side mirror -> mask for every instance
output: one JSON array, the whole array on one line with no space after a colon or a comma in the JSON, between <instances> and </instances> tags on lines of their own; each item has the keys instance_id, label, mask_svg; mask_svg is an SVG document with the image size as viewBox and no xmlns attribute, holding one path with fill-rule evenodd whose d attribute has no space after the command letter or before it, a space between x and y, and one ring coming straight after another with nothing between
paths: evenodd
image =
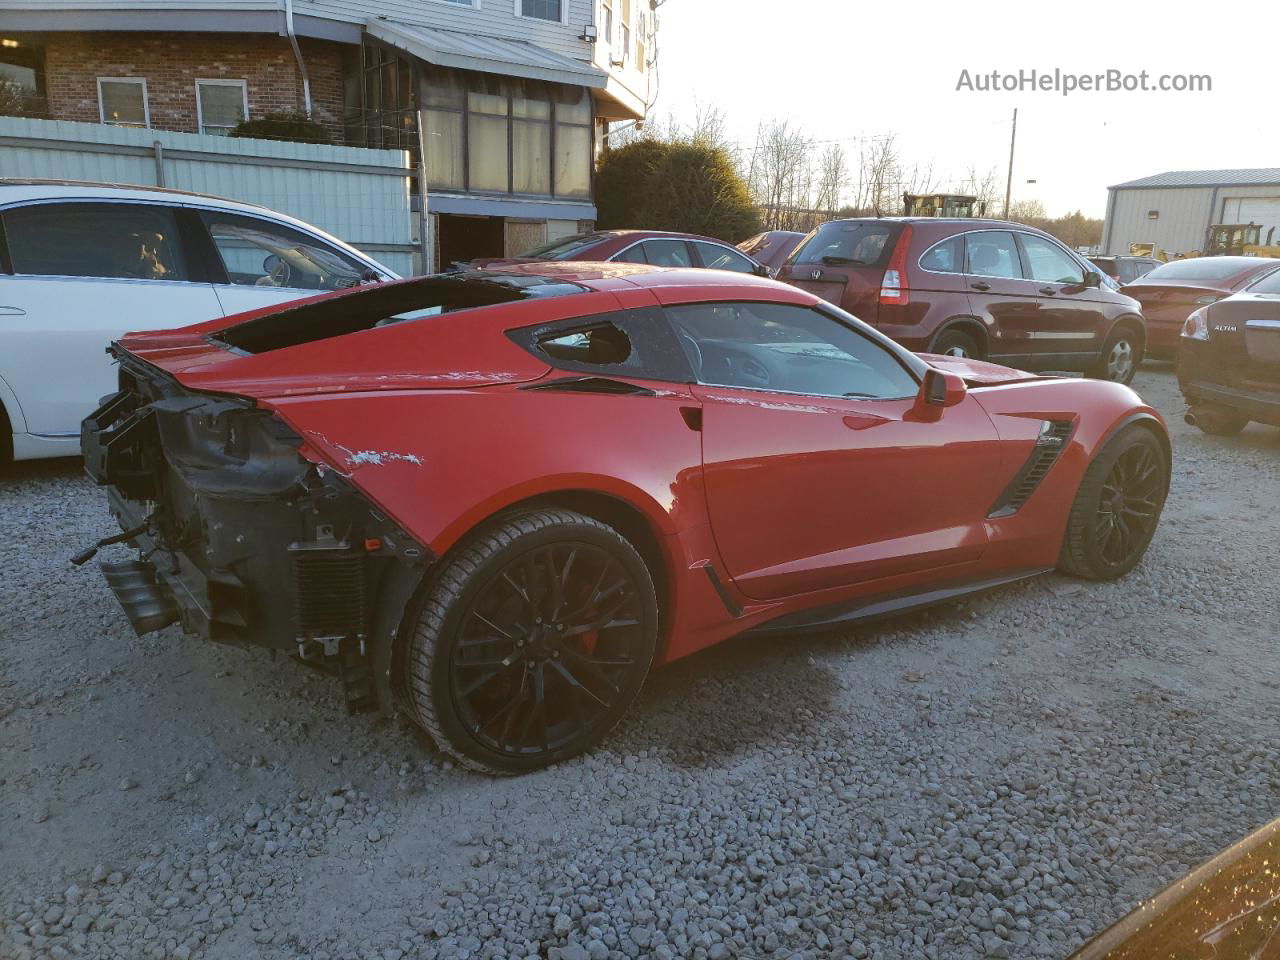
<instances>
[{"instance_id":1,"label":"side mirror","mask_svg":"<svg viewBox=\"0 0 1280 960\"><path fill-rule=\"evenodd\" d=\"M966 397L967 389L963 377L931 367L925 374L911 412L911 420L935 420L939 418L943 409L957 405Z\"/></svg>"},{"instance_id":2,"label":"side mirror","mask_svg":"<svg viewBox=\"0 0 1280 960\"><path fill-rule=\"evenodd\" d=\"M772 271L768 266L761 264L757 264L752 268L752 273L757 276L768 278L772 277Z\"/></svg>"},{"instance_id":3,"label":"side mirror","mask_svg":"<svg viewBox=\"0 0 1280 960\"><path fill-rule=\"evenodd\" d=\"M1096 271L1091 271L1085 274L1083 285L1086 288L1099 288L1102 284L1102 274Z\"/></svg>"}]
</instances>

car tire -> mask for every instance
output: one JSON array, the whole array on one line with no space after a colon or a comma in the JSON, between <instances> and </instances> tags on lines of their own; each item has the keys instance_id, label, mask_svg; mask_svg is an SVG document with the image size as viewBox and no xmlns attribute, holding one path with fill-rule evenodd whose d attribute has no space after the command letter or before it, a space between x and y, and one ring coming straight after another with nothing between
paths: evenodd
<instances>
[{"instance_id":1,"label":"car tire","mask_svg":"<svg viewBox=\"0 0 1280 960\"><path fill-rule=\"evenodd\" d=\"M1096 361L1086 372L1086 376L1094 379L1107 380L1127 385L1132 381L1144 356L1144 348L1141 336L1129 326L1123 325L1113 330Z\"/></svg>"},{"instance_id":2,"label":"car tire","mask_svg":"<svg viewBox=\"0 0 1280 960\"><path fill-rule=\"evenodd\" d=\"M658 609L652 577L638 550L612 527L571 510L551 507L504 515L468 538L445 559L420 601L406 654L407 686L412 714L441 749L471 769L494 774L519 775L587 751L616 725L638 694L654 659L658 630Z\"/></svg>"},{"instance_id":3,"label":"car tire","mask_svg":"<svg viewBox=\"0 0 1280 960\"><path fill-rule=\"evenodd\" d=\"M962 330L953 328L942 332L934 340L928 352L935 354L961 358L984 359L976 338Z\"/></svg>"},{"instance_id":4,"label":"car tire","mask_svg":"<svg viewBox=\"0 0 1280 960\"><path fill-rule=\"evenodd\" d=\"M1165 448L1151 431L1141 426L1131 426L1109 440L1089 465L1079 486L1070 512L1059 562L1060 571L1088 579L1111 580L1124 575L1141 560L1155 532L1169 488L1170 464Z\"/></svg>"},{"instance_id":5,"label":"car tire","mask_svg":"<svg viewBox=\"0 0 1280 960\"><path fill-rule=\"evenodd\" d=\"M1242 432L1249 423L1249 418L1233 410L1223 407L1207 407L1201 406L1196 409L1194 426L1206 434L1216 436L1230 437L1235 436Z\"/></svg>"}]
</instances>

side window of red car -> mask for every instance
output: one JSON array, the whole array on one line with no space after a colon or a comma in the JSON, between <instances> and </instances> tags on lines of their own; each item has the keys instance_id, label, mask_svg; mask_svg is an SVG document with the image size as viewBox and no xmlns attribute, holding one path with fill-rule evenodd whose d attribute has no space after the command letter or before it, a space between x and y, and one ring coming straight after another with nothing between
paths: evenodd
<instances>
[{"instance_id":1,"label":"side window of red car","mask_svg":"<svg viewBox=\"0 0 1280 960\"><path fill-rule=\"evenodd\" d=\"M508 336L519 345L556 368L605 376L616 376L672 382L691 382L692 375L683 351L662 314L657 308L641 308L559 321L547 325L522 328L508 332Z\"/></svg>"}]
</instances>

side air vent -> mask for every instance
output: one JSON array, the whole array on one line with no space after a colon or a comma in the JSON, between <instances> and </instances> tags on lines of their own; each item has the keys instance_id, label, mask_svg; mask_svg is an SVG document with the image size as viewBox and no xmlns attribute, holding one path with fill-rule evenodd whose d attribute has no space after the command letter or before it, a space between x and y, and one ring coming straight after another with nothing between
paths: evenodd
<instances>
[{"instance_id":1,"label":"side air vent","mask_svg":"<svg viewBox=\"0 0 1280 960\"><path fill-rule=\"evenodd\" d=\"M294 552L295 614L299 639L338 638L364 636L367 630L365 554L356 551L332 549L304 549Z\"/></svg>"},{"instance_id":2,"label":"side air vent","mask_svg":"<svg viewBox=\"0 0 1280 960\"><path fill-rule=\"evenodd\" d=\"M1071 421L1044 421L1044 425L1028 459L987 514L991 518L1005 517L1016 513L1033 494L1067 445L1073 426Z\"/></svg>"}]
</instances>

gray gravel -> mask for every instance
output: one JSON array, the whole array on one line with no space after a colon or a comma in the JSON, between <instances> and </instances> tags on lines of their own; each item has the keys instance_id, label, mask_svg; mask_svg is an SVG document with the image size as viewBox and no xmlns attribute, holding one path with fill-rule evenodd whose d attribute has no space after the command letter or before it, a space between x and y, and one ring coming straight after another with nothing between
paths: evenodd
<instances>
[{"instance_id":1,"label":"gray gravel","mask_svg":"<svg viewBox=\"0 0 1280 960\"><path fill-rule=\"evenodd\" d=\"M1254 426L1233 440L1204 437L1180 422L1181 404L1168 367L1148 366L1136 386L1171 418L1177 453L1167 517L1143 566L1118 585L1083 584L1056 575L870 629L788 640L737 640L656 673L624 726L595 754L519 780L492 780L455 769L400 724L346 718L333 683L283 658L202 645L171 631L136 639L94 571L72 571L65 557L110 528L101 497L72 463L24 465L0 479L0 542L5 544L0 641L0 957L408 958L1060 957L1187 868L1280 812L1280 666L1277 657L1280 431Z\"/></svg>"}]
</instances>

